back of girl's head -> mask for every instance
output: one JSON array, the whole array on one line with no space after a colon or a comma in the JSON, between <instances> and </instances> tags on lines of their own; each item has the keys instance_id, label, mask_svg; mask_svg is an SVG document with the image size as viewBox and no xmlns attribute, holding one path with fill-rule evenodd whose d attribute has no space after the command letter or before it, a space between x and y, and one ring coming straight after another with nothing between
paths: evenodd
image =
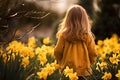
<instances>
[{"instance_id":1,"label":"back of girl's head","mask_svg":"<svg viewBox=\"0 0 120 80\"><path fill-rule=\"evenodd\" d=\"M68 9L64 18L60 25L60 28L57 34L57 37L62 36L66 39L69 40L78 40L83 39L84 35L85 34L89 33L91 28L90 25L89 21L88 16L85 9L82 7L78 5L74 5L72 6Z\"/></svg>"}]
</instances>

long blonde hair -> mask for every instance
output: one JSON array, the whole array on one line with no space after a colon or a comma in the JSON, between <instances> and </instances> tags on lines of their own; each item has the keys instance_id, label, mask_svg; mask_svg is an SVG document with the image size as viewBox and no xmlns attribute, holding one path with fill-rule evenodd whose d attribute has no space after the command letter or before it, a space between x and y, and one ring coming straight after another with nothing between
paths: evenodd
<instances>
[{"instance_id":1,"label":"long blonde hair","mask_svg":"<svg viewBox=\"0 0 120 80\"><path fill-rule=\"evenodd\" d=\"M67 40L71 41L74 40L72 41L77 40L83 40L85 36L84 35L89 33L90 31L91 33L91 26L89 21L88 16L85 9L82 7L78 5L74 5L68 9L65 16L63 20L59 26L59 29L56 36L58 37L62 36Z\"/></svg>"}]
</instances>

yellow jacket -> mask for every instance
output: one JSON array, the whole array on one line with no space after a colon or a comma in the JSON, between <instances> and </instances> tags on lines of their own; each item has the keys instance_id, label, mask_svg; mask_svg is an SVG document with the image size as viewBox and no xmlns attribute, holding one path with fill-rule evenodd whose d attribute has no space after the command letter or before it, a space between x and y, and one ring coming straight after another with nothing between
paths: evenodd
<instances>
[{"instance_id":1,"label":"yellow jacket","mask_svg":"<svg viewBox=\"0 0 120 80\"><path fill-rule=\"evenodd\" d=\"M87 38L87 40L85 42L80 40L78 41L70 42L64 39L62 36L58 38L58 41L55 48L54 53L56 59L60 65L61 71L63 71L64 70L66 66L70 66L68 67L73 68L74 72L77 72L77 75L80 76L88 76L92 73L91 64L93 64L96 60L96 56L97 56L95 48L95 44L94 39L92 35L89 35Z\"/></svg>"}]
</instances>

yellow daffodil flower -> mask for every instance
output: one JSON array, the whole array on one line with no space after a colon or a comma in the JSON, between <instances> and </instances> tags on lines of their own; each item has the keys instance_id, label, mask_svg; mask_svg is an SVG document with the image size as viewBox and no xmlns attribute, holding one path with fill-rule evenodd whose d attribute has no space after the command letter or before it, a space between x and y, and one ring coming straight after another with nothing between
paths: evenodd
<instances>
[{"instance_id":1,"label":"yellow daffodil flower","mask_svg":"<svg viewBox=\"0 0 120 80\"><path fill-rule=\"evenodd\" d=\"M103 80L110 80L112 78L112 74L109 72L105 72L103 76L102 77Z\"/></svg>"},{"instance_id":2,"label":"yellow daffodil flower","mask_svg":"<svg viewBox=\"0 0 120 80\"><path fill-rule=\"evenodd\" d=\"M29 58L28 57L24 57L22 60L22 64L24 67L25 69L26 67L26 66L30 64Z\"/></svg>"},{"instance_id":3,"label":"yellow daffodil flower","mask_svg":"<svg viewBox=\"0 0 120 80\"><path fill-rule=\"evenodd\" d=\"M64 70L64 74L65 74L67 78L69 75L69 74L73 73L73 69L71 69L67 66Z\"/></svg>"},{"instance_id":4,"label":"yellow daffodil flower","mask_svg":"<svg viewBox=\"0 0 120 80\"><path fill-rule=\"evenodd\" d=\"M69 77L70 80L78 80L78 77L76 72L73 72L73 71L72 67L71 69L67 66L64 70L64 72L63 72L66 77Z\"/></svg>"},{"instance_id":5,"label":"yellow daffodil flower","mask_svg":"<svg viewBox=\"0 0 120 80\"><path fill-rule=\"evenodd\" d=\"M117 71L119 72L115 75L118 79L119 80L120 80L120 70Z\"/></svg>"},{"instance_id":6,"label":"yellow daffodil flower","mask_svg":"<svg viewBox=\"0 0 120 80\"><path fill-rule=\"evenodd\" d=\"M96 70L101 71L99 70L99 67L100 67L101 70L106 69L107 68L107 63L106 62L102 62L101 63L99 62L97 64ZM98 66L100 66L98 67Z\"/></svg>"},{"instance_id":7,"label":"yellow daffodil flower","mask_svg":"<svg viewBox=\"0 0 120 80\"><path fill-rule=\"evenodd\" d=\"M34 37L30 37L28 40L28 47L35 48L35 45L36 41Z\"/></svg>"},{"instance_id":8,"label":"yellow daffodil flower","mask_svg":"<svg viewBox=\"0 0 120 80\"><path fill-rule=\"evenodd\" d=\"M70 80L78 80L78 77L76 72L74 73L69 75Z\"/></svg>"},{"instance_id":9,"label":"yellow daffodil flower","mask_svg":"<svg viewBox=\"0 0 120 80\"><path fill-rule=\"evenodd\" d=\"M41 72L37 72L37 74L40 79L43 78L43 80L47 80L47 78L48 74L44 71L39 71Z\"/></svg>"},{"instance_id":10,"label":"yellow daffodil flower","mask_svg":"<svg viewBox=\"0 0 120 80\"><path fill-rule=\"evenodd\" d=\"M119 61L120 63L120 61L115 53L114 55L113 53L113 56L109 58L110 62L113 64L117 64L117 66Z\"/></svg>"},{"instance_id":11,"label":"yellow daffodil flower","mask_svg":"<svg viewBox=\"0 0 120 80\"><path fill-rule=\"evenodd\" d=\"M48 37L43 39L43 44L49 44L50 42L50 38Z\"/></svg>"},{"instance_id":12,"label":"yellow daffodil flower","mask_svg":"<svg viewBox=\"0 0 120 80\"><path fill-rule=\"evenodd\" d=\"M102 46L103 45L103 41L102 40L98 40L97 45Z\"/></svg>"}]
</instances>

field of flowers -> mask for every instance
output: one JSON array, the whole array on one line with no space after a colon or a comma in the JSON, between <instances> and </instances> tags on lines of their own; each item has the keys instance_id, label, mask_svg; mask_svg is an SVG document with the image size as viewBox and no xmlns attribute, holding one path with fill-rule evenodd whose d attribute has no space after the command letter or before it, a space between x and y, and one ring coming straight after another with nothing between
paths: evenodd
<instances>
[{"instance_id":1,"label":"field of flowers","mask_svg":"<svg viewBox=\"0 0 120 80\"><path fill-rule=\"evenodd\" d=\"M102 41L103 40L98 40L96 47L98 52L98 58L96 62L93 66L93 75L95 75L97 80L101 79L106 80L120 80L120 38L115 34L114 33L110 39L108 38L106 38L106 39Z\"/></svg>"},{"instance_id":2,"label":"field of flowers","mask_svg":"<svg viewBox=\"0 0 120 80\"><path fill-rule=\"evenodd\" d=\"M0 80L78 80L78 77L76 72L73 72L73 69L71 69L68 67L64 70L64 74L60 75L59 70L59 66L57 63L57 62L54 57L54 46L55 46L52 40L49 39L51 38L44 38L40 40L36 40L34 37L30 37L32 38L29 38L27 43L24 43L20 41L15 41L17 40L12 41L5 49L1 46L0 47ZM114 34L111 38L107 38L104 40L98 40L96 47L97 51L98 51L98 55L96 63L92 65L93 70L93 74L90 76L91 80L120 80L120 43L119 38L118 36ZM40 45L37 44L39 43Z\"/></svg>"}]
</instances>

